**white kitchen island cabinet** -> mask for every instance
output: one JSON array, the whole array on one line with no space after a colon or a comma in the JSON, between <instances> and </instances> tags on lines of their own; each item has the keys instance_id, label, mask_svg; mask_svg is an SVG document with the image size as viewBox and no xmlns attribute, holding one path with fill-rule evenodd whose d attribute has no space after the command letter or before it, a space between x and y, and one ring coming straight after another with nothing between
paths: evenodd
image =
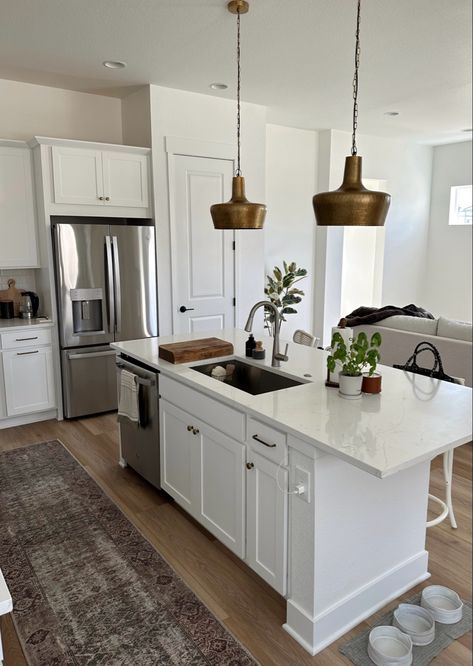
<instances>
[{"instance_id":1,"label":"white kitchen island cabinet","mask_svg":"<svg viewBox=\"0 0 473 666\"><path fill-rule=\"evenodd\" d=\"M351 401L343 400L335 390L325 388L326 352L291 344L288 363L279 371L311 382L255 396L193 370L191 365L173 365L159 359L159 345L200 337L196 334L114 343L116 350L159 370L162 411L162 455L170 457L162 467L162 486L175 497L189 497L190 513L223 542L232 513L229 504L235 497L240 512L237 484L228 482L228 493L224 489L224 478L235 480L239 461L242 468L246 509L246 551L239 555L271 585L287 598L287 615L284 627L310 654L316 654L354 626L409 589L428 578L428 554L425 548L430 461L434 456L472 440L471 389L383 367L383 394ZM246 333L232 329L214 333L233 344L236 356L243 356ZM248 362L271 370L269 360ZM246 458L238 456L238 446L245 448ZM196 435L186 427L200 430Z\"/></svg>"}]
</instances>

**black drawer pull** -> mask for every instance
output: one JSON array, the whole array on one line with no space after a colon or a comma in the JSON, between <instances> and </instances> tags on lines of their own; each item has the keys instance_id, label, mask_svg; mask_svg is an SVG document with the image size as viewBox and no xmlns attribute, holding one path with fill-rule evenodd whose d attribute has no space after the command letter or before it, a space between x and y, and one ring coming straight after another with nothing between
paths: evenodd
<instances>
[{"instance_id":1,"label":"black drawer pull","mask_svg":"<svg viewBox=\"0 0 473 666\"><path fill-rule=\"evenodd\" d=\"M16 340L17 342L22 341L27 341L34 340L38 339L38 336L33 336L35 337L30 337L18 339L18 337Z\"/></svg>"},{"instance_id":2,"label":"black drawer pull","mask_svg":"<svg viewBox=\"0 0 473 666\"><path fill-rule=\"evenodd\" d=\"M264 445L269 448L275 448L277 445L273 443L270 444L266 442L259 438L259 437L256 433L254 436L253 434L253 439Z\"/></svg>"},{"instance_id":3,"label":"black drawer pull","mask_svg":"<svg viewBox=\"0 0 473 666\"><path fill-rule=\"evenodd\" d=\"M39 350L34 350L36 351L21 352L17 352L17 355L27 355L39 353Z\"/></svg>"}]
</instances>

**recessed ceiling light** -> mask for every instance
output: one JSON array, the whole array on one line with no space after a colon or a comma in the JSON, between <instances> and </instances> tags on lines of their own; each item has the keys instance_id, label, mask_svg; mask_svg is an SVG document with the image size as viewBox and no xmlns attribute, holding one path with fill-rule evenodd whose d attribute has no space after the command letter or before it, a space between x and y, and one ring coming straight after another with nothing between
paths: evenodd
<instances>
[{"instance_id":1,"label":"recessed ceiling light","mask_svg":"<svg viewBox=\"0 0 473 666\"><path fill-rule=\"evenodd\" d=\"M224 90L228 88L228 85L223 83L211 83L209 87L213 90Z\"/></svg>"},{"instance_id":2,"label":"recessed ceiling light","mask_svg":"<svg viewBox=\"0 0 473 666\"><path fill-rule=\"evenodd\" d=\"M394 117L399 115L399 112L395 111L388 111L383 114L386 116Z\"/></svg>"},{"instance_id":3,"label":"recessed ceiling light","mask_svg":"<svg viewBox=\"0 0 473 666\"><path fill-rule=\"evenodd\" d=\"M113 69L124 69L127 65L125 62L121 61L104 61L103 64L106 68Z\"/></svg>"}]
</instances>

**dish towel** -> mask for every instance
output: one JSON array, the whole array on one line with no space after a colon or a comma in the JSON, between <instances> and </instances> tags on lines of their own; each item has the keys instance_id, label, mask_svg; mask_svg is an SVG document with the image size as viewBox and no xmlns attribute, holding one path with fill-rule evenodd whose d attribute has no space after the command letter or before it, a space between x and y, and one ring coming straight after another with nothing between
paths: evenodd
<instances>
[{"instance_id":1,"label":"dish towel","mask_svg":"<svg viewBox=\"0 0 473 666\"><path fill-rule=\"evenodd\" d=\"M119 401L118 414L120 417L124 417L135 423L139 424L139 387L136 381L136 377L133 373L122 369L120 377L120 396Z\"/></svg>"}]
</instances>

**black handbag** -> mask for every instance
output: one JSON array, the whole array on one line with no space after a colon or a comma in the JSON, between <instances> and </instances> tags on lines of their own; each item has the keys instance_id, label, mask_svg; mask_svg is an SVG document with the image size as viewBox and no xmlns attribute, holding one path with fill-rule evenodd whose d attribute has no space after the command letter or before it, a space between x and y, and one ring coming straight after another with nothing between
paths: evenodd
<instances>
[{"instance_id":1,"label":"black handbag","mask_svg":"<svg viewBox=\"0 0 473 666\"><path fill-rule=\"evenodd\" d=\"M433 378L452 383L458 383L458 380L450 376L445 373L439 351L434 345L426 341L418 343L413 353L405 364L393 364L394 368ZM428 351L432 353L434 357L434 363L431 369L420 367L417 363L417 358L419 354L426 351Z\"/></svg>"}]
</instances>

